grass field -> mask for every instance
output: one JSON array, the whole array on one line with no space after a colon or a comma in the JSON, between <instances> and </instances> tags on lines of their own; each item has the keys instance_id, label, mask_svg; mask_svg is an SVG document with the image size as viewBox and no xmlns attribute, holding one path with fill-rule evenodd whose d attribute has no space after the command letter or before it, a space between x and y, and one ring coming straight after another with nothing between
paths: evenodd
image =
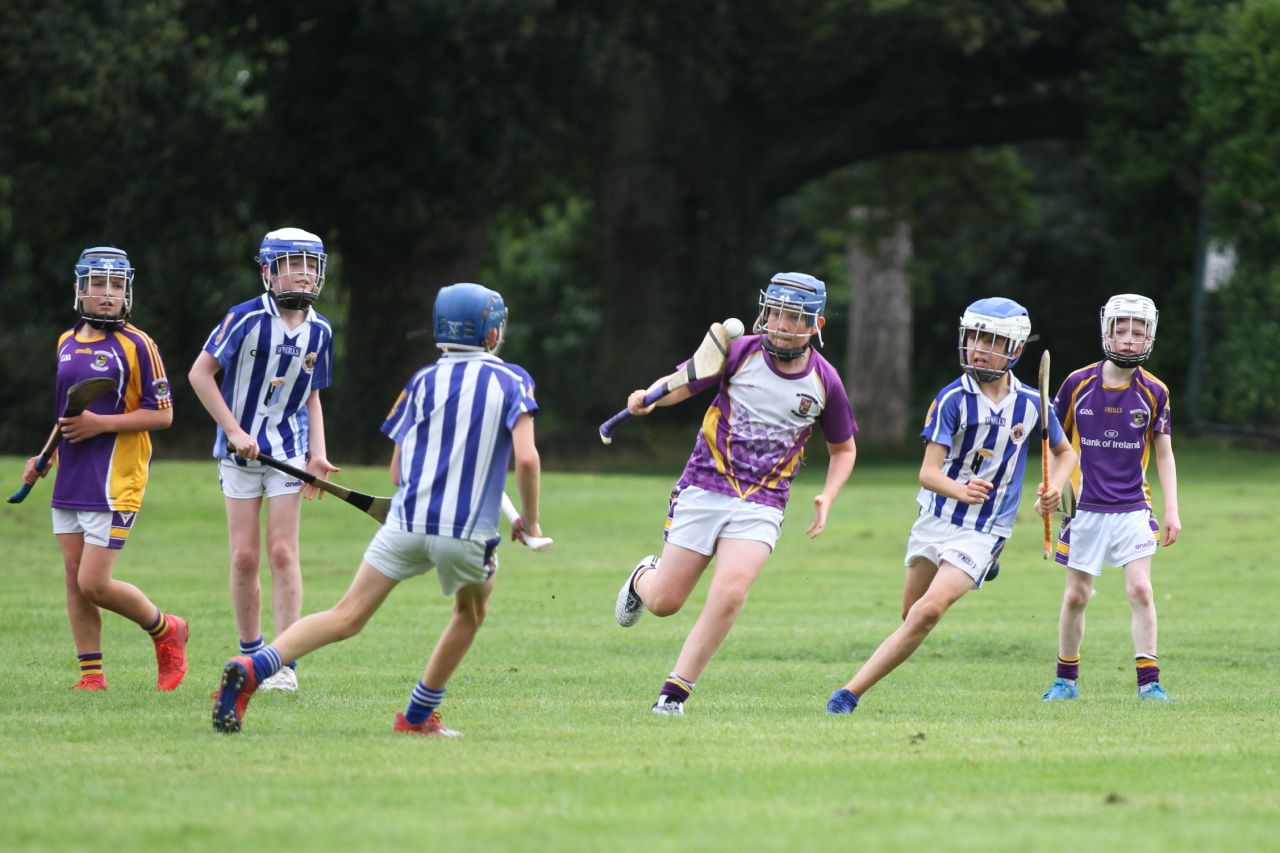
<instances>
[{"instance_id":1,"label":"grass field","mask_svg":"<svg viewBox=\"0 0 1280 853\"><path fill-rule=\"evenodd\" d=\"M1038 700L1053 674L1062 572L1041 561L1037 519L1028 511L1008 548L999 580L959 603L914 658L869 693L852 717L828 718L824 701L898 622L902 549L913 515L915 465L859 465L822 539L802 536L820 470L802 475L784 535L736 628L703 677L683 719L657 718L648 709L701 603L705 581L683 612L663 621L648 615L626 632L612 622L614 594L633 562L658 547L666 496L675 475L548 474L543 525L558 544L540 556L507 544L489 620L451 686L442 712L459 740L407 738L389 730L449 613L433 576L404 584L360 636L304 659L298 695L257 695L239 737L211 733L208 695L235 640L227 590L225 526L212 463L156 461L143 515L115 572L191 622L190 672L174 694L156 693L151 645L139 629L110 613L105 616L106 694L75 694L76 664L63 606L60 561L48 523L49 482L40 483L27 503L0 510L5 551L0 668L0 843L7 849L78 849L793 850L1259 850L1280 848L1280 626L1274 564L1278 454L1183 442L1179 447L1184 541L1158 555L1154 575L1160 615L1163 682L1177 701L1161 707L1135 699L1128 608L1119 574L1104 575L1089 613L1079 702L1047 705ZM344 590L376 525L369 518L330 498L304 508L305 611L332 605ZM381 468L345 470L339 480L366 491L387 492ZM21 460L0 458L0 482L17 487Z\"/></svg>"}]
</instances>

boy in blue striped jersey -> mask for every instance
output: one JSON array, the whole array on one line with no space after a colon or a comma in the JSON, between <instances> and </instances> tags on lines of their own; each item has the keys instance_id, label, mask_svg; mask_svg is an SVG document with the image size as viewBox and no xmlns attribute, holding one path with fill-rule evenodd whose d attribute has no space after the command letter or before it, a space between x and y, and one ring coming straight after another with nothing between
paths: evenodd
<instances>
[{"instance_id":1,"label":"boy in blue striped jersey","mask_svg":"<svg viewBox=\"0 0 1280 853\"><path fill-rule=\"evenodd\" d=\"M260 518L264 495L267 503L266 547L272 582L272 608L277 636L301 616L302 588L298 537L301 496L318 499L324 492L255 461L260 452L303 468L320 478L339 469L327 461L320 391L330 385L332 362L332 330L329 322L312 307L323 288L327 258L321 238L298 228L284 228L267 233L256 256L266 293L232 308L209 337L189 373L190 384L217 424L213 456L219 460L219 478L226 510L231 554L231 595L241 654L262 649L260 563L261 543ZM292 662L261 688L296 691L298 682ZM220 388L215 375L223 374Z\"/></svg>"},{"instance_id":2,"label":"boy in blue striped jersey","mask_svg":"<svg viewBox=\"0 0 1280 853\"><path fill-rule=\"evenodd\" d=\"M1051 407L1048 425L1040 423L1039 392L1019 382L1009 371L1019 358L1032 327L1026 309L1011 299L997 297L979 300L967 308L960 321L959 354L964 375L941 390L930 406L921 436L927 445L920 473L919 512L907 545L902 624L883 642L846 686L834 692L827 705L828 714L851 714L864 693L908 658L958 599L996 575L1000 555L1016 516L1032 431L1047 429L1052 450L1050 484L1038 486L1037 511L1044 515L1056 509L1062 488L1072 471L1076 458Z\"/></svg>"},{"instance_id":3,"label":"boy in blue striped jersey","mask_svg":"<svg viewBox=\"0 0 1280 853\"><path fill-rule=\"evenodd\" d=\"M483 623L497 568L498 522L506 471L513 454L522 507L520 527L531 536L541 536L538 515L540 461L534 438L533 415L537 410L532 379L524 369L496 358L507 319L502 296L477 284L463 283L442 288L436 299L432 322L437 345L443 352L440 360L417 371L400 395L381 429L396 443L390 471L398 488L384 527L376 534L347 593L332 609L302 618L259 653L234 657L226 664L213 713L213 729L229 733L239 731L250 696L287 661L358 633L400 580L436 569L443 594L454 596L453 615L432 653L422 679L412 690L406 712L397 714L393 730L409 734L455 736L459 733L444 726L438 712L447 684Z\"/></svg>"}]
</instances>

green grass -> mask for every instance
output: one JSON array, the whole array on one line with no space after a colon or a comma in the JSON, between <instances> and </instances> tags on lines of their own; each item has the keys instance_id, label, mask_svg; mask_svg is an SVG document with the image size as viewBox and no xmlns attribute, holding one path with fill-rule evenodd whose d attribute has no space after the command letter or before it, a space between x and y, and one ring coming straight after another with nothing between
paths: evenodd
<instances>
[{"instance_id":1,"label":"green grass","mask_svg":"<svg viewBox=\"0 0 1280 853\"><path fill-rule=\"evenodd\" d=\"M241 736L211 733L208 694L236 639L227 596L225 528L213 464L157 460L143 514L115 572L191 622L190 673L178 692L156 694L151 646L138 628L107 613L104 640L109 692L74 694L75 660L63 606L60 560L48 526L47 481L22 505L0 510L6 552L0 663L0 828L6 849L268 849L861 850L1276 849L1280 817L1279 596L1274 586L1274 501L1280 465L1275 455L1186 442L1179 448L1184 540L1157 556L1154 578L1160 615L1163 681L1177 702L1156 707L1136 701L1123 583L1116 572L1105 574L1089 613L1080 701L1046 706L1038 698L1052 677L1062 572L1040 560L1037 520L1028 511L1007 550L1000 579L959 603L913 658L876 688L853 717L827 718L825 700L899 621L902 549L912 519L915 465L861 463L821 540L802 536L820 470L804 473L781 541L737 626L703 677L684 719L657 718L647 710L703 600L705 581L682 613L623 631L612 624L613 595L634 560L657 548L672 471L657 475L551 474L545 478L544 526L557 546L541 556L506 544L490 618L450 688L443 716L467 736L456 741L396 737L389 730L449 613L433 576L404 584L360 636L304 659L299 694L255 696ZM331 497L304 510L305 611L330 606L344 590L376 525ZM344 483L385 493L382 469L344 470ZM21 460L0 458L0 482L17 486Z\"/></svg>"}]
</instances>

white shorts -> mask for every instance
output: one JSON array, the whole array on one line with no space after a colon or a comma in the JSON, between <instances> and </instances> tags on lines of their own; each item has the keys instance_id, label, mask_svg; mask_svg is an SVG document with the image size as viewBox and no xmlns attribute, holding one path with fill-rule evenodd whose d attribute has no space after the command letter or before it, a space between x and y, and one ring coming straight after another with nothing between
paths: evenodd
<instances>
[{"instance_id":1,"label":"white shorts","mask_svg":"<svg viewBox=\"0 0 1280 853\"><path fill-rule=\"evenodd\" d=\"M399 581L436 569L441 589L445 595L452 595L465 585L482 584L491 579L498 569L497 548L502 536L486 541L466 540L453 537L399 531L383 526L371 541L364 555L364 560L386 577Z\"/></svg>"},{"instance_id":2,"label":"white shorts","mask_svg":"<svg viewBox=\"0 0 1280 853\"><path fill-rule=\"evenodd\" d=\"M137 512L87 511L70 510L54 508L52 512L52 525L54 534L67 534L82 533L85 543L116 550L123 548L138 514Z\"/></svg>"},{"instance_id":3,"label":"white shorts","mask_svg":"<svg viewBox=\"0 0 1280 853\"><path fill-rule=\"evenodd\" d=\"M1122 567L1135 560L1152 555L1158 549L1159 525L1153 514L1147 509L1121 513L1078 511L1074 517L1064 520L1056 545L1055 560L1059 563L1094 576L1101 576L1104 562L1114 567Z\"/></svg>"},{"instance_id":4,"label":"white shorts","mask_svg":"<svg viewBox=\"0 0 1280 853\"><path fill-rule=\"evenodd\" d=\"M763 542L773 549L779 536L783 517L782 510L732 496L725 495L689 485L682 488L678 485L671 493L664 535L666 541L706 556L714 555L718 539L739 539Z\"/></svg>"},{"instance_id":5,"label":"white shorts","mask_svg":"<svg viewBox=\"0 0 1280 853\"><path fill-rule=\"evenodd\" d=\"M1006 541L1005 537L958 526L922 510L911 529L904 562L909 567L918 559L925 559L937 566L945 561L965 572L973 579L976 587L980 587L983 580L997 562Z\"/></svg>"},{"instance_id":6,"label":"white shorts","mask_svg":"<svg viewBox=\"0 0 1280 853\"><path fill-rule=\"evenodd\" d=\"M265 496L269 498L299 493L303 485L302 481L293 476L269 467L259 462L247 460L241 457L219 459L219 478L222 491L226 497L234 499L251 499ZM301 457L285 460L296 468L305 469L306 460Z\"/></svg>"}]
</instances>

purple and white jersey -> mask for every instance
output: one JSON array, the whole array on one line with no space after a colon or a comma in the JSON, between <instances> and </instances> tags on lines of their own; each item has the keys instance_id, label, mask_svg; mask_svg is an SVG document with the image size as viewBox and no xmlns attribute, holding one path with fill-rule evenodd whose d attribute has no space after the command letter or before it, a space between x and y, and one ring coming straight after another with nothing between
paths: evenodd
<instances>
[{"instance_id":1,"label":"purple and white jersey","mask_svg":"<svg viewBox=\"0 0 1280 853\"><path fill-rule=\"evenodd\" d=\"M55 416L61 416L69 388L77 382L94 377L110 377L116 387L90 404L87 411L105 415L129 413L140 409L159 410L172 408L171 392L158 348L146 333L130 324L102 335L82 320L59 337ZM148 477L152 447L149 432L107 432L74 444L62 438L58 446L58 466L51 504L55 509L131 513L140 511Z\"/></svg>"},{"instance_id":2,"label":"purple and white jersey","mask_svg":"<svg viewBox=\"0 0 1280 853\"><path fill-rule=\"evenodd\" d=\"M1164 383L1139 367L1125 386L1116 388L1104 386L1102 378L1103 362L1098 362L1071 373L1059 389L1055 401L1055 409L1079 458L1073 479L1080 510L1121 513L1151 508L1150 487L1145 474L1155 434L1172 434L1169 392Z\"/></svg>"},{"instance_id":3,"label":"purple and white jersey","mask_svg":"<svg viewBox=\"0 0 1280 853\"><path fill-rule=\"evenodd\" d=\"M959 526L1006 537L1011 535L1020 497L1030 437L1041 429L1039 413L1040 395L1036 390L1022 383L1010 373L1011 389L999 403L994 403L982 393L976 381L967 374L947 385L936 395L929 409L921 438L948 448L941 467L947 477L962 483L977 476L992 483L993 487L986 501L972 505L920 488L917 501L925 511ZM1049 445L1055 446L1062 441L1064 434L1054 410L1049 408Z\"/></svg>"},{"instance_id":4,"label":"purple and white jersey","mask_svg":"<svg viewBox=\"0 0 1280 853\"><path fill-rule=\"evenodd\" d=\"M232 308L204 344L204 350L216 359L223 372L221 391L224 400L244 431L254 437L261 451L280 460L307 456L309 445L307 402L312 392L330 386L332 367L332 330L328 321L312 308L308 308L303 322L291 330L287 327L274 300L266 293ZM227 437L218 426L213 451L214 458L228 458Z\"/></svg>"},{"instance_id":5,"label":"purple and white jersey","mask_svg":"<svg viewBox=\"0 0 1280 853\"><path fill-rule=\"evenodd\" d=\"M521 415L537 412L533 381L524 369L485 352L445 352L438 361L419 370L405 386L382 426L382 431L400 446L398 487L385 526L400 531L485 541L497 536L502 492L512 451L512 431Z\"/></svg>"},{"instance_id":6,"label":"purple and white jersey","mask_svg":"<svg viewBox=\"0 0 1280 853\"><path fill-rule=\"evenodd\" d=\"M760 337L750 335L732 341L723 374L689 383L692 395L719 384L719 392L707 410L692 453L679 482L784 510L791 483L803 459L803 449L815 422L820 423L827 443L838 444L851 438L858 430L847 394L836 369L817 352L812 350L804 373L782 374L763 350Z\"/></svg>"}]
</instances>

